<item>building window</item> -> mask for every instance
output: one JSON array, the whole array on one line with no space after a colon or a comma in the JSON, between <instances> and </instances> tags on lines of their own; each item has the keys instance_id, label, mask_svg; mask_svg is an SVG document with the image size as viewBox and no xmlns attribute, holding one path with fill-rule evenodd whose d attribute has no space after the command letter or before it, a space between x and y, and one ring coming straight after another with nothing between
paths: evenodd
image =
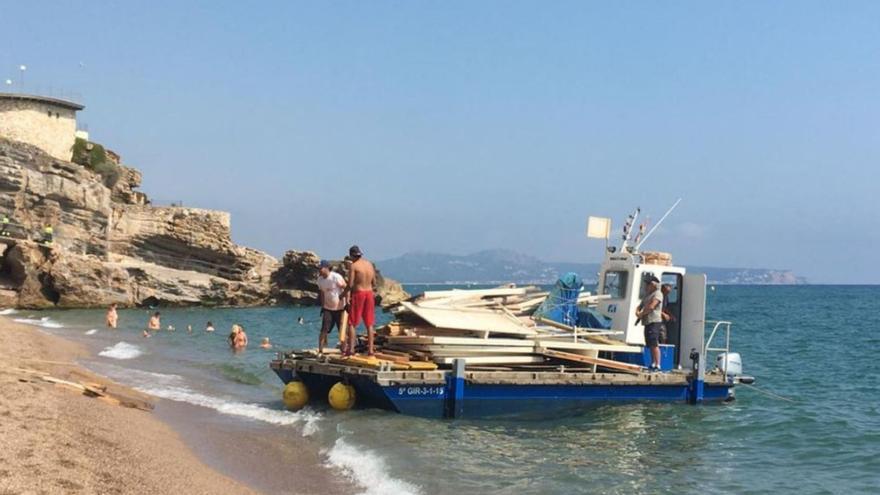
<instances>
[{"instance_id":1,"label":"building window","mask_svg":"<svg viewBox=\"0 0 880 495\"><path fill-rule=\"evenodd\" d=\"M57 111L55 114L56 119L60 118L60 115Z\"/></svg>"},{"instance_id":2,"label":"building window","mask_svg":"<svg viewBox=\"0 0 880 495\"><path fill-rule=\"evenodd\" d=\"M50 117L52 117L52 113L50 109L47 113L48 113L48 117L52 118Z\"/></svg>"}]
</instances>

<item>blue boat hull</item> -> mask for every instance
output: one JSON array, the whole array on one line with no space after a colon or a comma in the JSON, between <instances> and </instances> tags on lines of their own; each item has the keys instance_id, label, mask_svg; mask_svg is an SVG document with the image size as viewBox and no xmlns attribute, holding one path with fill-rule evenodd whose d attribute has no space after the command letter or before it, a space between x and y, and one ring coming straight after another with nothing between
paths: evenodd
<instances>
[{"instance_id":1,"label":"blue boat hull","mask_svg":"<svg viewBox=\"0 0 880 495\"><path fill-rule=\"evenodd\" d=\"M345 381L356 389L358 407L383 409L409 415L430 418L468 417L473 418L516 417L520 418L537 417L570 416L603 404L648 401L681 402L693 401L694 388L691 382L672 385L602 385L598 384L574 385L507 385L469 384L462 386L450 378L446 383L436 384L382 386L369 376L348 376ZM304 383L313 399L321 400L327 397L330 388L341 379L337 376L299 371L295 374L290 370L276 368L276 372L285 383L298 378ZM703 384L701 401L723 401L732 398L732 384Z\"/></svg>"}]
</instances>

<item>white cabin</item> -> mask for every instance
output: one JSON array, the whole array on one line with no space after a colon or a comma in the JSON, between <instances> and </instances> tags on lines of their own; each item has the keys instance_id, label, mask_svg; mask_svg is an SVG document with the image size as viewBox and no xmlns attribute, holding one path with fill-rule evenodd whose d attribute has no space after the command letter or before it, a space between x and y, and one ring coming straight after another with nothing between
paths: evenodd
<instances>
[{"instance_id":1,"label":"white cabin","mask_svg":"<svg viewBox=\"0 0 880 495\"><path fill-rule=\"evenodd\" d=\"M702 350L705 319L705 296L706 278L704 274L687 274L685 268L672 265L670 256L659 253L641 252L625 247L619 252L610 247L607 251L600 270L597 291L601 297L598 303L598 311L612 320L611 329L622 333L617 338L630 345L644 345L644 326L636 321L635 311L644 297L647 285L645 278L652 275L671 288L664 302L665 308L676 320L667 322L667 345L676 346L674 364L689 369L692 365L690 354L691 349Z\"/></svg>"}]
</instances>

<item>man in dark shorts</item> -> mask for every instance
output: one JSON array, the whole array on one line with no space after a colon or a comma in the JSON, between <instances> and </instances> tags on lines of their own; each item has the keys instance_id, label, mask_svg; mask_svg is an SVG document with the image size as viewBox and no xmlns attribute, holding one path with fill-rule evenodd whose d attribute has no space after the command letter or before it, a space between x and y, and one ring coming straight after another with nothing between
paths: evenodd
<instances>
[{"instance_id":1,"label":"man in dark shorts","mask_svg":"<svg viewBox=\"0 0 880 495\"><path fill-rule=\"evenodd\" d=\"M346 286L346 282L341 275L331 270L330 262L325 261L321 261L319 268L319 276L317 282L319 290L319 304L321 305L322 325L319 340L319 354L322 354L327 342L328 336L334 326L341 332L341 320L345 305L344 298L342 294Z\"/></svg>"},{"instance_id":2,"label":"man in dark shorts","mask_svg":"<svg viewBox=\"0 0 880 495\"><path fill-rule=\"evenodd\" d=\"M652 362L650 368L651 371L659 371L660 367L660 351L659 344L663 327L662 309L663 299L663 295L660 289L660 282L654 275L649 275L646 279L647 284L645 297L636 310L636 315L645 326L645 345L651 349Z\"/></svg>"}]
</instances>

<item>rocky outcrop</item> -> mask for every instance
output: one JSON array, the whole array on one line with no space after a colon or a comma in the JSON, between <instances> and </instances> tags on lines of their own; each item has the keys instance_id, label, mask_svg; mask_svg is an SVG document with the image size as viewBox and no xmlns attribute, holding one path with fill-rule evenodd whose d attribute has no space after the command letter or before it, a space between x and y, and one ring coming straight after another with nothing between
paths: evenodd
<instances>
[{"instance_id":1,"label":"rocky outcrop","mask_svg":"<svg viewBox=\"0 0 880 495\"><path fill-rule=\"evenodd\" d=\"M316 253L305 251L289 251L284 254L282 265L272 276L272 297L279 302L299 304L316 304L318 299L318 289L316 281L318 277L320 258ZM383 306L390 306L410 297L397 282L382 276L377 266L376 294ZM347 266L342 260L331 261L333 270L347 277Z\"/></svg>"},{"instance_id":2,"label":"rocky outcrop","mask_svg":"<svg viewBox=\"0 0 880 495\"><path fill-rule=\"evenodd\" d=\"M261 252L232 243L229 213L207 210L167 207L156 208L145 205L147 197L134 189L140 185L141 173L132 168L120 166L120 178L112 189L106 187L99 175L79 165L54 159L32 146L0 139L0 211L10 214L15 225L14 239L1 240L5 251L0 268L0 285L5 301L10 299L9 290L15 293L15 307L96 307L115 302L123 306L162 304L175 305L215 304L220 305L260 305L269 302L269 277L280 265L276 259ZM39 245L40 233L45 224L53 225L55 238L51 248Z\"/></svg>"},{"instance_id":3,"label":"rocky outcrop","mask_svg":"<svg viewBox=\"0 0 880 495\"><path fill-rule=\"evenodd\" d=\"M114 302L124 307L144 305L216 305L251 306L277 303L310 304L317 302L317 254L289 250L282 263L263 252L237 245L232 241L230 215L226 212L193 208L150 206L146 196L137 190L142 180L140 171L119 164L119 180L109 189L100 175L78 164L56 160L35 147L0 138L0 213L9 213L14 224L12 240L0 238L0 305L33 308L60 307L102 307ZM380 292L393 300L406 296L398 284L380 278ZM39 242L43 227L48 224L54 227L54 241L49 248Z\"/></svg>"}]
</instances>

